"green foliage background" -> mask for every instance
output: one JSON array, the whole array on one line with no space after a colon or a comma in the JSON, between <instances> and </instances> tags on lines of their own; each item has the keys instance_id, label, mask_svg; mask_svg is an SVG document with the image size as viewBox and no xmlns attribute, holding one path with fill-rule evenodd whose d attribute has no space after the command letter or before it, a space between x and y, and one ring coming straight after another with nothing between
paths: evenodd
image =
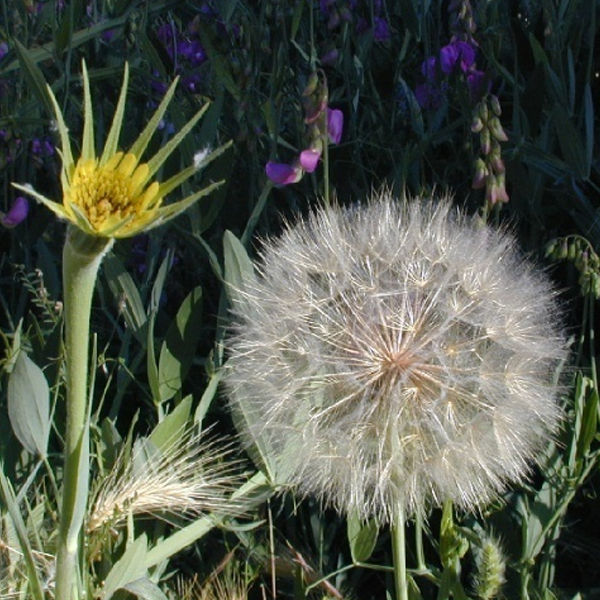
<instances>
[{"instance_id":1,"label":"green foliage background","mask_svg":"<svg viewBox=\"0 0 600 600\"><path fill-rule=\"evenodd\" d=\"M226 178L226 184L169 226L142 237L118 242L103 264L94 304L92 330L98 335L92 439L100 453L133 431L146 433L191 394L191 412L221 433L233 433L233 426L217 387L228 317L225 281L233 281L256 250L255 236L277 234L284 219L305 211L323 194L323 165L294 185L273 188L265 174L266 161L288 162L305 146L301 94L314 68L321 68L327 79L330 106L344 112L345 125L341 144L329 148L329 185L340 203L361 201L383 184L410 196L448 190L471 212L483 210L485 193L471 188L479 144L471 129L474 105L459 73L448 77L443 101L434 109L421 109L413 91L422 80L421 63L451 40L448 1L364 0L351 9L352 19L332 26L316 0L139 1L45 2L1 0L0 39L8 48L0 63L0 208L7 213L17 194L10 182L28 182L50 198L60 199L58 154L33 152L34 139L56 142L44 81L48 82L59 100L76 146L82 133L80 62L85 57L91 80L98 139L103 139L112 119L125 60L132 70L123 146L134 139L161 97L161 89L179 73L183 79L155 145L161 144L208 99L213 101L206 117L165 166L165 175L190 164L196 151L232 140L234 146L183 189ZM485 72L502 108L501 121L509 140L501 145L510 202L494 207L487 218L514 228L525 251L551 273L561 291L567 327L573 339L573 358L562 374L566 417L559 441L548 448L547 459L531 483L506 495L505 502L474 516L434 513L426 528L424 553L434 579L415 574L423 598L471 597L476 547L482 531L494 529L509 559L504 598L600 598L600 514L598 510L598 384L596 368L595 315L600 289L600 161L597 105L600 94L599 3L595 0L472 1L478 68ZM330 584L348 598L382 598L391 586L388 572L346 567L355 562L392 564L387 532L375 536L352 522L362 545L348 544L346 522L307 500L297 507L290 493L255 508L247 528L238 523L187 549L174 563L180 574L207 576L233 548L254 583L252 598L271 588L270 564L277 565L278 597L322 597L332 591L313 582L341 568ZM0 324L5 346L0 392L0 414L7 415L7 375L15 365L15 348L23 348L49 381L53 428L40 434L49 438L47 461L60 465L62 410L60 253L66 228L42 207L33 205L26 220L0 237ZM49 499L49 480L32 483L35 448L22 448L5 417L0 418L0 452L5 474L30 505L30 523L38 523L36 547L51 537L55 507ZM197 64L183 55L175 40L201 44L207 59ZM377 41L373 27L376 14L388 22L390 38ZM124 552L117 538L110 551L113 562ZM163 533L142 522L139 528L155 538ZM6 507L0 505L3 537L6 541ZM171 49L158 32L161 27L171 32ZM321 57L336 49L334 62L322 64ZM341 10L351 5L340 0L331 4ZM409 547L409 568L416 557Z\"/></svg>"}]
</instances>

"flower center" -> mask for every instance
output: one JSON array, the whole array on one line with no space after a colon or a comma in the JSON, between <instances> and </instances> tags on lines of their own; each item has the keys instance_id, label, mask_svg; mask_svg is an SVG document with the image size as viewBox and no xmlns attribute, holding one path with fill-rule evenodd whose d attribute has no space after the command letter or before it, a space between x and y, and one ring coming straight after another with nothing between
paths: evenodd
<instances>
[{"instance_id":1,"label":"flower center","mask_svg":"<svg viewBox=\"0 0 600 600\"><path fill-rule=\"evenodd\" d=\"M123 155L120 151L105 164L99 167L96 160L92 159L78 162L67 193L68 204L77 207L86 217L93 229L100 232L114 224L138 216L140 212L159 201L155 197L159 185L155 182L145 190L142 189L148 170L148 164L137 165L137 158L132 154Z\"/></svg>"},{"instance_id":2,"label":"flower center","mask_svg":"<svg viewBox=\"0 0 600 600\"><path fill-rule=\"evenodd\" d=\"M107 222L121 221L135 214L138 210L139 198L136 194L136 183L130 174L125 174L116 169L105 166L99 167L94 159L77 164L69 190L70 202L81 210L87 218L94 229L101 231Z\"/></svg>"}]
</instances>

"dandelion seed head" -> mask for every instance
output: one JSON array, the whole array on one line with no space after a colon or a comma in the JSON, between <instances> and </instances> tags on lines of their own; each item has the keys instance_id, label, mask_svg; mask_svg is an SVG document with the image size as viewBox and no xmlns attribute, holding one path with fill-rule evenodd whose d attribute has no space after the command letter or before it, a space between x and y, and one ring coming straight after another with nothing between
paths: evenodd
<instances>
[{"instance_id":1,"label":"dandelion seed head","mask_svg":"<svg viewBox=\"0 0 600 600\"><path fill-rule=\"evenodd\" d=\"M538 452L546 446L560 418L553 378L557 366L567 355L553 290L546 277L520 256L513 238L453 209L448 197L437 201L397 201L383 191L365 206L321 208L296 225L289 225L280 238L263 243L256 278L242 285L235 307L237 322L229 342L229 358L225 379L232 409L243 416L243 435L273 461L275 471L302 494L316 495L325 505L388 523L400 509L410 515L449 499L469 511L498 496L509 483L525 479Z\"/></svg>"}]
</instances>

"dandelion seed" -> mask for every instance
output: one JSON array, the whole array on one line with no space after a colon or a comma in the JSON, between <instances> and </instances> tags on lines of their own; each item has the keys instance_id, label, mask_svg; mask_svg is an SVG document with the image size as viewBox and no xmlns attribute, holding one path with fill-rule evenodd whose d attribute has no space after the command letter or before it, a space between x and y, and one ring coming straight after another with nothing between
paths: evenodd
<instances>
[{"instance_id":1,"label":"dandelion seed","mask_svg":"<svg viewBox=\"0 0 600 600\"><path fill-rule=\"evenodd\" d=\"M364 207L322 208L262 247L257 278L242 285L235 307L237 322L231 337L225 379L229 398L248 443L258 448L271 472L280 479L346 513L354 511L362 518L376 517L381 523L393 521L399 511L409 516L450 499L467 511L497 497L511 483L522 481L557 427L560 416L552 377L567 351L553 292L547 278L519 255L514 239L452 209L450 200L397 202L385 191Z\"/></svg>"}]
</instances>

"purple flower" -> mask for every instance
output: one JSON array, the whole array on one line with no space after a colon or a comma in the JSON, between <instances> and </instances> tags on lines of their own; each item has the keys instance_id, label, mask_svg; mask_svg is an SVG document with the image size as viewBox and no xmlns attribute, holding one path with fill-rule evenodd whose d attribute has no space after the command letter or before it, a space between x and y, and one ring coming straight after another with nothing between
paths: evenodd
<instances>
[{"instance_id":1,"label":"purple flower","mask_svg":"<svg viewBox=\"0 0 600 600\"><path fill-rule=\"evenodd\" d=\"M374 37L375 41L380 42L386 41L390 39L390 31L388 23L384 18L380 17L374 17Z\"/></svg>"},{"instance_id":2,"label":"purple flower","mask_svg":"<svg viewBox=\"0 0 600 600\"><path fill-rule=\"evenodd\" d=\"M177 48L179 54L180 54L194 65L198 65L206 60L206 54L204 48L198 40L193 40L189 41L185 40L178 41Z\"/></svg>"},{"instance_id":3,"label":"purple flower","mask_svg":"<svg viewBox=\"0 0 600 600\"><path fill-rule=\"evenodd\" d=\"M26 218L29 211L29 205L27 199L19 195L15 200L10 210L6 214L0 213L0 221L3 226L7 228L12 228L18 225Z\"/></svg>"},{"instance_id":4,"label":"purple flower","mask_svg":"<svg viewBox=\"0 0 600 600\"><path fill-rule=\"evenodd\" d=\"M343 132L344 116L342 111L338 109L333 109L327 108L327 128L330 141L335 144L339 144Z\"/></svg>"},{"instance_id":5,"label":"purple flower","mask_svg":"<svg viewBox=\"0 0 600 600\"><path fill-rule=\"evenodd\" d=\"M427 82L417 85L414 92L418 103L421 108L434 110L440 107L443 101L444 93L446 85L441 86L434 82Z\"/></svg>"},{"instance_id":6,"label":"purple flower","mask_svg":"<svg viewBox=\"0 0 600 600\"><path fill-rule=\"evenodd\" d=\"M450 74L456 67L458 63L463 73L469 71L475 62L476 48L467 42L455 40L440 49L440 69L446 74Z\"/></svg>"},{"instance_id":7,"label":"purple flower","mask_svg":"<svg viewBox=\"0 0 600 600\"><path fill-rule=\"evenodd\" d=\"M54 147L47 137L43 140L36 137L32 139L31 144L31 151L33 155L40 156L52 156L54 153Z\"/></svg>"},{"instance_id":8,"label":"purple flower","mask_svg":"<svg viewBox=\"0 0 600 600\"><path fill-rule=\"evenodd\" d=\"M8 52L8 44L5 42L0 42L0 61Z\"/></svg>"},{"instance_id":9,"label":"purple flower","mask_svg":"<svg viewBox=\"0 0 600 600\"><path fill-rule=\"evenodd\" d=\"M308 148L310 149L303 150L300 154L299 160L300 164L305 172L312 173L316 168L319 160L321 156L321 152L318 150Z\"/></svg>"},{"instance_id":10,"label":"purple flower","mask_svg":"<svg viewBox=\"0 0 600 600\"><path fill-rule=\"evenodd\" d=\"M281 185L286 185L298 182L302 176L302 169L300 165L294 166L282 163L277 163L270 161L266 165L265 169L267 177L276 184Z\"/></svg>"}]
</instances>

